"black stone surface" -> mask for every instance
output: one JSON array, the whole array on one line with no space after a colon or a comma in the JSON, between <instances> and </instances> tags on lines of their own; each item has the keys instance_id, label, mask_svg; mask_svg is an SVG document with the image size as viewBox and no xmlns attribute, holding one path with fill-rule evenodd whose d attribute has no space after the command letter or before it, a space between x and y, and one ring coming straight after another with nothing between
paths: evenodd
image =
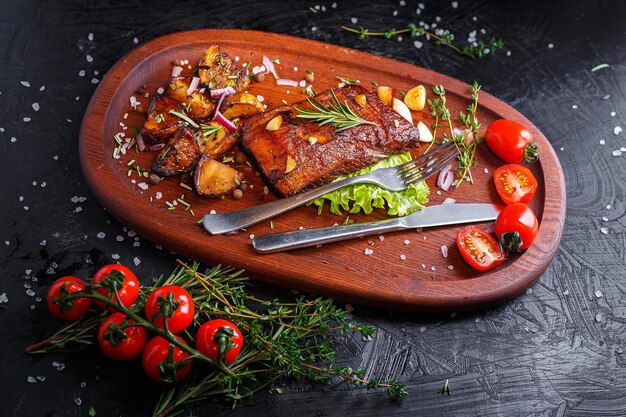
<instances>
[{"instance_id":1,"label":"black stone surface","mask_svg":"<svg viewBox=\"0 0 626 417\"><path fill-rule=\"evenodd\" d=\"M86 185L80 169L77 150L79 125L96 83L116 61L140 42L180 30L210 27L243 28L277 32L334 43L402 60L470 82L477 79L485 90L517 108L542 130L558 153L565 174L568 200L566 227L557 257L536 285L524 295L497 308L473 314L434 318L354 306L354 318L377 327L376 339L366 344L354 338L338 339L336 347L340 361L384 378L391 377L408 386L409 398L401 403L390 401L383 393L340 385L325 394L320 387L287 383L283 394L262 391L254 401L231 410L230 405L215 399L199 403L183 415L369 416L390 415L465 416L626 416L626 223L624 197L626 186L626 156L613 156L613 152L626 145L626 134L613 130L626 124L626 3L622 1L458 1L458 9L449 1L425 1L419 16L417 2L336 2L294 2L122 1L87 1L1 0L0 5L0 272L0 294L8 296L0 311L0 416L86 416L91 405L99 416L149 416L160 391L144 377L137 363L113 363L91 348L75 353L27 356L24 347L49 335L59 325L40 300L55 277L68 274L88 276L117 253L120 262L132 265L135 257L140 261L136 272L146 279L173 269L175 257L140 238L138 248L132 236L98 204ZM370 39L363 41L340 29L340 24L375 29L399 28L420 20L452 31L462 43L474 29L479 39L502 35L506 48L479 60L469 60L427 41L418 50L408 36L400 40ZM256 282L255 293L269 295L290 295L287 291ZM443 397L437 392L448 378L453 395ZM27 376L45 376L44 382L28 384ZM605 62L611 66L593 73L590 69ZM52 361L66 365L62 371L55 370ZM310 11L318 4L327 10Z\"/></svg>"}]
</instances>

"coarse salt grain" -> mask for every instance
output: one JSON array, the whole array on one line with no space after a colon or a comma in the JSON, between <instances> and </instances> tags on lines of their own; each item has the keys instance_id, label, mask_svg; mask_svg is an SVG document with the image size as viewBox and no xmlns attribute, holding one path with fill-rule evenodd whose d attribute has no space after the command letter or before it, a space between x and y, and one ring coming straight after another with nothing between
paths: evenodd
<instances>
[{"instance_id":1,"label":"coarse salt grain","mask_svg":"<svg viewBox=\"0 0 626 417\"><path fill-rule=\"evenodd\" d=\"M104 232L100 232L95 236L100 239L104 239L106 235Z\"/></svg>"},{"instance_id":2,"label":"coarse salt grain","mask_svg":"<svg viewBox=\"0 0 626 417\"><path fill-rule=\"evenodd\" d=\"M406 245L409 245L411 243L410 240L406 239L406 241L405 239L403 243Z\"/></svg>"},{"instance_id":3,"label":"coarse salt grain","mask_svg":"<svg viewBox=\"0 0 626 417\"><path fill-rule=\"evenodd\" d=\"M249 238L251 239L251 240L255 238L255 234L250 234Z\"/></svg>"},{"instance_id":4,"label":"coarse salt grain","mask_svg":"<svg viewBox=\"0 0 626 417\"><path fill-rule=\"evenodd\" d=\"M93 62L93 58L92 56L88 54L87 56L86 54L86 61L90 63Z\"/></svg>"},{"instance_id":5,"label":"coarse salt grain","mask_svg":"<svg viewBox=\"0 0 626 417\"><path fill-rule=\"evenodd\" d=\"M116 254L112 254L111 257L111 258L115 260L119 260L120 259L120 255L115 253Z\"/></svg>"},{"instance_id":6,"label":"coarse salt grain","mask_svg":"<svg viewBox=\"0 0 626 417\"><path fill-rule=\"evenodd\" d=\"M603 139L602 139L599 141L600 145L605 145L606 141Z\"/></svg>"},{"instance_id":7,"label":"coarse salt grain","mask_svg":"<svg viewBox=\"0 0 626 417\"><path fill-rule=\"evenodd\" d=\"M455 1L451 2L452 9L453 8L455 9L458 8L458 2L456 1Z\"/></svg>"},{"instance_id":8,"label":"coarse salt grain","mask_svg":"<svg viewBox=\"0 0 626 417\"><path fill-rule=\"evenodd\" d=\"M18 140L17 139L16 137L11 137L11 142L14 143Z\"/></svg>"},{"instance_id":9,"label":"coarse salt grain","mask_svg":"<svg viewBox=\"0 0 626 417\"><path fill-rule=\"evenodd\" d=\"M382 235L379 235L378 238L382 243L385 239L386 238Z\"/></svg>"},{"instance_id":10,"label":"coarse salt grain","mask_svg":"<svg viewBox=\"0 0 626 417\"><path fill-rule=\"evenodd\" d=\"M133 37L133 43L136 44L140 41L139 40L136 36L134 39Z\"/></svg>"},{"instance_id":11,"label":"coarse salt grain","mask_svg":"<svg viewBox=\"0 0 626 417\"><path fill-rule=\"evenodd\" d=\"M120 235L118 235L117 234L116 239L118 242L122 242L124 239L124 237Z\"/></svg>"},{"instance_id":12,"label":"coarse salt grain","mask_svg":"<svg viewBox=\"0 0 626 417\"><path fill-rule=\"evenodd\" d=\"M29 117L25 117L24 116L23 121L27 123L31 121L32 119Z\"/></svg>"},{"instance_id":13,"label":"coarse salt grain","mask_svg":"<svg viewBox=\"0 0 626 417\"><path fill-rule=\"evenodd\" d=\"M622 154L622 153L618 148L616 151L615 149L612 153L612 155L618 157L616 156L621 156Z\"/></svg>"},{"instance_id":14,"label":"coarse salt grain","mask_svg":"<svg viewBox=\"0 0 626 417\"><path fill-rule=\"evenodd\" d=\"M573 106L572 104L572 109L577 109L578 107L575 103Z\"/></svg>"},{"instance_id":15,"label":"coarse salt grain","mask_svg":"<svg viewBox=\"0 0 626 417\"><path fill-rule=\"evenodd\" d=\"M608 228L605 227L601 227L600 230L601 233L606 235L606 233L607 235L609 231Z\"/></svg>"},{"instance_id":16,"label":"coarse salt grain","mask_svg":"<svg viewBox=\"0 0 626 417\"><path fill-rule=\"evenodd\" d=\"M25 87L30 87L30 83L27 81L20 81L21 85L23 85Z\"/></svg>"},{"instance_id":17,"label":"coarse salt grain","mask_svg":"<svg viewBox=\"0 0 626 417\"><path fill-rule=\"evenodd\" d=\"M91 81L92 84L96 84L99 83L99 79L95 78L92 78Z\"/></svg>"},{"instance_id":18,"label":"coarse salt grain","mask_svg":"<svg viewBox=\"0 0 626 417\"><path fill-rule=\"evenodd\" d=\"M367 247L364 251L364 255L369 255L373 254L374 251L372 249L368 248Z\"/></svg>"},{"instance_id":19,"label":"coarse salt grain","mask_svg":"<svg viewBox=\"0 0 626 417\"><path fill-rule=\"evenodd\" d=\"M36 102L32 104L32 107L34 111L39 111L40 109L40 105Z\"/></svg>"},{"instance_id":20,"label":"coarse salt grain","mask_svg":"<svg viewBox=\"0 0 626 417\"><path fill-rule=\"evenodd\" d=\"M443 257L447 257L448 255L448 249L447 245L442 245L441 248L441 252Z\"/></svg>"},{"instance_id":21,"label":"coarse salt grain","mask_svg":"<svg viewBox=\"0 0 626 417\"><path fill-rule=\"evenodd\" d=\"M611 117L615 117L616 116L616 112L614 111L613 110L610 114Z\"/></svg>"},{"instance_id":22,"label":"coarse salt grain","mask_svg":"<svg viewBox=\"0 0 626 417\"><path fill-rule=\"evenodd\" d=\"M138 184L138 187L144 190L147 190L149 187L147 183L143 182Z\"/></svg>"},{"instance_id":23,"label":"coarse salt grain","mask_svg":"<svg viewBox=\"0 0 626 417\"><path fill-rule=\"evenodd\" d=\"M414 47L418 49L422 48L423 44L424 43L418 40L417 40L413 42L414 46Z\"/></svg>"},{"instance_id":24,"label":"coarse salt grain","mask_svg":"<svg viewBox=\"0 0 626 417\"><path fill-rule=\"evenodd\" d=\"M602 298L603 296L603 294L601 290L596 290L595 292L595 296L598 298Z\"/></svg>"},{"instance_id":25,"label":"coarse salt grain","mask_svg":"<svg viewBox=\"0 0 626 417\"><path fill-rule=\"evenodd\" d=\"M141 263L141 260L137 257L136 256L133 260L134 265L137 266Z\"/></svg>"},{"instance_id":26,"label":"coarse salt grain","mask_svg":"<svg viewBox=\"0 0 626 417\"><path fill-rule=\"evenodd\" d=\"M406 260L406 255L402 254L400 256L401 261L402 260Z\"/></svg>"},{"instance_id":27,"label":"coarse salt grain","mask_svg":"<svg viewBox=\"0 0 626 417\"><path fill-rule=\"evenodd\" d=\"M616 126L613 131L614 135L619 135L623 130L621 126Z\"/></svg>"},{"instance_id":28,"label":"coarse salt grain","mask_svg":"<svg viewBox=\"0 0 626 417\"><path fill-rule=\"evenodd\" d=\"M358 21L359 20L355 17L353 17L352 16L351 21L352 24L356 24Z\"/></svg>"},{"instance_id":29,"label":"coarse salt grain","mask_svg":"<svg viewBox=\"0 0 626 417\"><path fill-rule=\"evenodd\" d=\"M85 75L85 70L80 70L78 74L80 77L84 77Z\"/></svg>"}]
</instances>

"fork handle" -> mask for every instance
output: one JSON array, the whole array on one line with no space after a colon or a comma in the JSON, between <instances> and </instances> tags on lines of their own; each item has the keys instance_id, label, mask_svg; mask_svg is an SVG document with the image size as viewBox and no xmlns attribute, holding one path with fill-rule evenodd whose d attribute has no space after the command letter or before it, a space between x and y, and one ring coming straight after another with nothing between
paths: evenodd
<instances>
[{"instance_id":1,"label":"fork handle","mask_svg":"<svg viewBox=\"0 0 626 417\"><path fill-rule=\"evenodd\" d=\"M264 235L255 237L252 241L253 248L258 252L263 253L271 253L288 250L313 246L318 244L335 242L355 238L395 231L408 228L399 218L388 219L364 223L359 223L319 228L298 230Z\"/></svg>"},{"instance_id":2,"label":"fork handle","mask_svg":"<svg viewBox=\"0 0 626 417\"><path fill-rule=\"evenodd\" d=\"M346 186L361 183L372 183L371 175L367 174L362 176L352 177L326 184L306 192L282 199L240 210L219 214L208 214L203 217L203 225L208 232L213 235L218 235L238 230L255 224L295 208L327 193Z\"/></svg>"}]
</instances>

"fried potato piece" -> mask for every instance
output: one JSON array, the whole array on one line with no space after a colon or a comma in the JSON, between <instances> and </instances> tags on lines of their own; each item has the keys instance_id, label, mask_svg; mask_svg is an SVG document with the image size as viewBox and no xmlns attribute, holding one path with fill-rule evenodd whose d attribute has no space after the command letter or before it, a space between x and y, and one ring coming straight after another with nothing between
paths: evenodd
<instances>
[{"instance_id":1,"label":"fried potato piece","mask_svg":"<svg viewBox=\"0 0 626 417\"><path fill-rule=\"evenodd\" d=\"M261 112L265 110L263 105L257 98L257 97L251 94L243 92L239 92L228 97L224 102L220 111L227 119L231 120L242 117L248 117Z\"/></svg>"},{"instance_id":2,"label":"fried potato piece","mask_svg":"<svg viewBox=\"0 0 626 417\"><path fill-rule=\"evenodd\" d=\"M194 167L200 157L200 153L196 139L192 130L183 126L172 136L156 158L151 167L151 171L161 176L172 176L191 171Z\"/></svg>"},{"instance_id":3,"label":"fried potato piece","mask_svg":"<svg viewBox=\"0 0 626 417\"><path fill-rule=\"evenodd\" d=\"M197 164L194 175L194 182L196 190L200 195L213 198L222 196L231 192L240 184L244 177L242 173L231 167L211 158L207 155L202 155Z\"/></svg>"},{"instance_id":4,"label":"fried potato piece","mask_svg":"<svg viewBox=\"0 0 626 417\"><path fill-rule=\"evenodd\" d=\"M171 97L183 105L187 114L195 121L200 121L211 117L215 108L216 104L210 97L208 92L201 92L202 88L199 89L190 95L186 95L192 78L184 77L177 77L170 80L169 86L166 90L168 96Z\"/></svg>"},{"instance_id":5,"label":"fried potato piece","mask_svg":"<svg viewBox=\"0 0 626 417\"><path fill-rule=\"evenodd\" d=\"M155 95L149 105L147 118L141 130L142 137L146 143L150 144L163 143L182 125L181 119L176 116L169 113L172 110L183 112L181 105L178 101L170 97L162 95Z\"/></svg>"},{"instance_id":6,"label":"fried potato piece","mask_svg":"<svg viewBox=\"0 0 626 417\"><path fill-rule=\"evenodd\" d=\"M214 44L209 47L205 52L199 63L198 70L198 75L202 84L206 84L211 89L217 89L229 87L233 87L238 91L242 91L246 89L250 82L249 78L241 68L234 64L230 56L223 52L218 45Z\"/></svg>"},{"instance_id":7,"label":"fried potato piece","mask_svg":"<svg viewBox=\"0 0 626 417\"><path fill-rule=\"evenodd\" d=\"M202 126L202 133L198 140L199 149L201 154L214 158L221 156L230 150L236 144L236 138L216 121L212 121Z\"/></svg>"}]
</instances>

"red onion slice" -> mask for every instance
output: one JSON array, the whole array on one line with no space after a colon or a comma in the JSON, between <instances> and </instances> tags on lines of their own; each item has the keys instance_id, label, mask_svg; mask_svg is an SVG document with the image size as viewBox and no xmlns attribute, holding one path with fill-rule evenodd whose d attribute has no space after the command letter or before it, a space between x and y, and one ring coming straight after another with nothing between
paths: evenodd
<instances>
[{"instance_id":1,"label":"red onion slice","mask_svg":"<svg viewBox=\"0 0 626 417\"><path fill-rule=\"evenodd\" d=\"M214 99L219 98L226 97L231 95L235 93L237 91L232 87L225 87L227 88L216 89L212 89L210 92L210 97Z\"/></svg>"},{"instance_id":2,"label":"red onion slice","mask_svg":"<svg viewBox=\"0 0 626 417\"><path fill-rule=\"evenodd\" d=\"M455 176L453 171L451 171L452 165L453 164L449 164L443 168L438 177L437 182L437 186L445 191L449 191L451 185L452 185Z\"/></svg>"},{"instance_id":3,"label":"red onion slice","mask_svg":"<svg viewBox=\"0 0 626 417\"><path fill-rule=\"evenodd\" d=\"M138 133L135 138L136 141L138 146L139 151L144 151L146 148L146 146L141 133Z\"/></svg>"},{"instance_id":4,"label":"red onion slice","mask_svg":"<svg viewBox=\"0 0 626 417\"><path fill-rule=\"evenodd\" d=\"M158 151L164 148L165 144L164 143L160 143L160 144L153 145L147 148L146 150L151 152L156 151Z\"/></svg>"},{"instance_id":5,"label":"red onion slice","mask_svg":"<svg viewBox=\"0 0 626 417\"><path fill-rule=\"evenodd\" d=\"M179 66L173 66L171 75L173 78L178 77L179 77L183 70L183 68Z\"/></svg>"},{"instance_id":6,"label":"red onion slice","mask_svg":"<svg viewBox=\"0 0 626 417\"><path fill-rule=\"evenodd\" d=\"M193 94L198 88L200 82L200 78L198 77L193 77L192 81L191 82L187 91L187 95L189 96Z\"/></svg>"},{"instance_id":7,"label":"red onion slice","mask_svg":"<svg viewBox=\"0 0 626 417\"><path fill-rule=\"evenodd\" d=\"M272 73L275 79L279 79L279 77L274 66L274 65L268 57L264 55L263 58L263 63L267 69L268 71Z\"/></svg>"},{"instance_id":8,"label":"red onion slice","mask_svg":"<svg viewBox=\"0 0 626 417\"><path fill-rule=\"evenodd\" d=\"M237 130L237 126L229 120L226 118L217 110L213 119L217 121L219 123L231 133L235 132Z\"/></svg>"},{"instance_id":9,"label":"red onion slice","mask_svg":"<svg viewBox=\"0 0 626 417\"><path fill-rule=\"evenodd\" d=\"M280 78L276 80L276 84L280 86L287 86L298 87L298 81L291 80L289 79L284 79Z\"/></svg>"}]
</instances>

